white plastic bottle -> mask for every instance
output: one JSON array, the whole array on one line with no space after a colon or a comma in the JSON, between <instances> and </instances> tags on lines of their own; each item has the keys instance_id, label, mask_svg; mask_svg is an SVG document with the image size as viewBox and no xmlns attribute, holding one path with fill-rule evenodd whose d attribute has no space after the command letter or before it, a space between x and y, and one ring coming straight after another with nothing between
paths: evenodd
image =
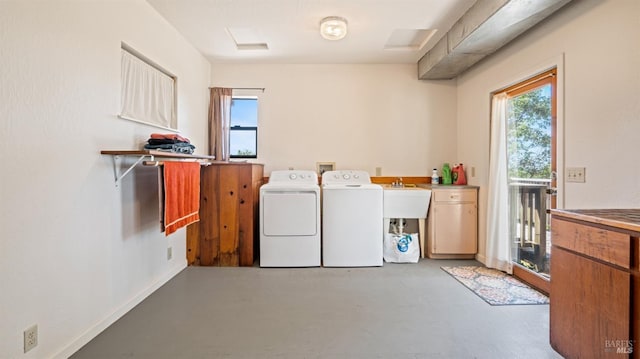
<instances>
[{"instance_id":1,"label":"white plastic bottle","mask_svg":"<svg viewBox=\"0 0 640 359\"><path fill-rule=\"evenodd\" d=\"M431 184L439 184L439 176L436 168L434 168L432 173L431 180Z\"/></svg>"}]
</instances>

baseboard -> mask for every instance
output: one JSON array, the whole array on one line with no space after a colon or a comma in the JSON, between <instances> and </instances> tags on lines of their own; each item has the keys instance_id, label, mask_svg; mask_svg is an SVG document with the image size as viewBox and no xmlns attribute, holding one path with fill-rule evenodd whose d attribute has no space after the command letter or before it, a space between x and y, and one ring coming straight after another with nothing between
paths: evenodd
<instances>
[{"instance_id":1,"label":"baseboard","mask_svg":"<svg viewBox=\"0 0 640 359\"><path fill-rule=\"evenodd\" d=\"M64 359L68 358L107 328L119 319L163 285L187 267L186 258L182 263L170 269L170 271L160 278L150 286L144 289L119 308L87 330L53 356L53 358L57 358Z\"/></svg>"},{"instance_id":2,"label":"baseboard","mask_svg":"<svg viewBox=\"0 0 640 359\"><path fill-rule=\"evenodd\" d=\"M486 258L485 256L480 254L476 254L476 260L480 262L484 265L486 265Z\"/></svg>"}]
</instances>

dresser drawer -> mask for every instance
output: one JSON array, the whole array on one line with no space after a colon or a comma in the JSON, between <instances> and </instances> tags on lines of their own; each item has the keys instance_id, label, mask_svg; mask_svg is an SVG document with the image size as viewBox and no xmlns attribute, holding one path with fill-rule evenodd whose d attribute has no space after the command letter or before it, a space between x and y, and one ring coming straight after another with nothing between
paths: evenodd
<instances>
[{"instance_id":1,"label":"dresser drawer","mask_svg":"<svg viewBox=\"0 0 640 359\"><path fill-rule=\"evenodd\" d=\"M433 201L438 202L475 202L477 199L476 191L472 189L464 190L466 189L436 189L432 191Z\"/></svg>"},{"instance_id":2,"label":"dresser drawer","mask_svg":"<svg viewBox=\"0 0 640 359\"><path fill-rule=\"evenodd\" d=\"M551 222L551 236L553 245L559 247L563 248L609 263L625 268L629 269L631 264L631 237L623 233L611 231L603 228L585 225L558 219L552 217Z\"/></svg>"}]
</instances>

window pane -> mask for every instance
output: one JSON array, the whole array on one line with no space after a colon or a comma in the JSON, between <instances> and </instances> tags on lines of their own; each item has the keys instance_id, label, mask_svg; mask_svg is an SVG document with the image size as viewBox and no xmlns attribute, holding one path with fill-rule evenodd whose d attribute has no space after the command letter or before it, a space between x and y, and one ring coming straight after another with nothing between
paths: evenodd
<instances>
[{"instance_id":1,"label":"window pane","mask_svg":"<svg viewBox=\"0 0 640 359\"><path fill-rule=\"evenodd\" d=\"M233 98L231 104L231 117L230 122L231 126L256 127L257 125L257 108L258 102L256 98Z\"/></svg>"},{"instance_id":2,"label":"window pane","mask_svg":"<svg viewBox=\"0 0 640 359\"><path fill-rule=\"evenodd\" d=\"M509 176L513 178L526 178L549 179L551 174L551 85L544 86L509 99L508 110L508 134L507 138L508 150L508 166Z\"/></svg>"},{"instance_id":3,"label":"window pane","mask_svg":"<svg viewBox=\"0 0 640 359\"><path fill-rule=\"evenodd\" d=\"M256 138L257 130L234 130L233 127L230 131L230 157L236 157L240 156L245 157L254 157L257 155L256 142Z\"/></svg>"}]
</instances>

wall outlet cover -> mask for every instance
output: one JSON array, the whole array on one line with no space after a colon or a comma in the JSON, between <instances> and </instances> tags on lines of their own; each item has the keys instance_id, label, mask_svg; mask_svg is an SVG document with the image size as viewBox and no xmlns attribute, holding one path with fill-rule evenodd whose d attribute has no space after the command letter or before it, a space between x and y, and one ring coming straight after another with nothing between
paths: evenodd
<instances>
[{"instance_id":1,"label":"wall outlet cover","mask_svg":"<svg viewBox=\"0 0 640 359\"><path fill-rule=\"evenodd\" d=\"M582 183L586 182L586 168L584 167L567 167L566 170L565 174L565 178L566 182L569 182Z\"/></svg>"},{"instance_id":2,"label":"wall outlet cover","mask_svg":"<svg viewBox=\"0 0 640 359\"><path fill-rule=\"evenodd\" d=\"M25 330L23 333L24 343L24 353L26 353L37 346L38 344L38 329L37 325L33 325Z\"/></svg>"}]
</instances>

